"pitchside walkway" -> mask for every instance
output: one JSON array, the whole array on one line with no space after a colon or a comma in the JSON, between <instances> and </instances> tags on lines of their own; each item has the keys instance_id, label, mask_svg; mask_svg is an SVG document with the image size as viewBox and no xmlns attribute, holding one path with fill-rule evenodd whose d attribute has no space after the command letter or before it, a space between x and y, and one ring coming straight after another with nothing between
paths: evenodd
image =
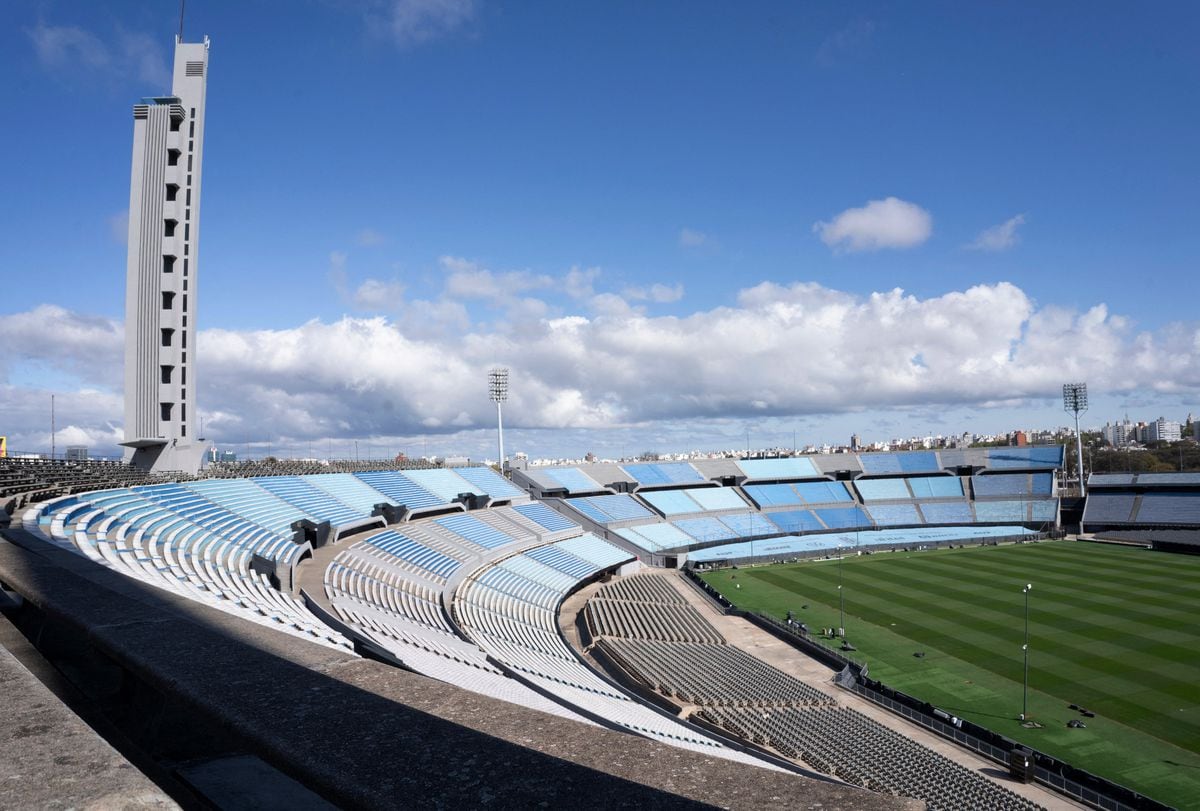
<instances>
[{"instance_id":1,"label":"pitchside walkway","mask_svg":"<svg viewBox=\"0 0 1200 811\"><path fill-rule=\"evenodd\" d=\"M831 682L834 671L800 652L783 641L743 619L723 614L686 582L678 572L646 568L642 572L661 577L674 585L688 603L697 609L723 635L727 642L814 687L834 696L842 706L853 708L881 724L966 767L985 778L1051 811L1070 811L1087 808L1034 784L1024 784L1011 780L1002 767L946 740L849 692L836 688ZM597 583L573 595L563 606L560 623L564 635L578 650L582 649L574 621L586 602L600 587Z\"/></svg>"}]
</instances>

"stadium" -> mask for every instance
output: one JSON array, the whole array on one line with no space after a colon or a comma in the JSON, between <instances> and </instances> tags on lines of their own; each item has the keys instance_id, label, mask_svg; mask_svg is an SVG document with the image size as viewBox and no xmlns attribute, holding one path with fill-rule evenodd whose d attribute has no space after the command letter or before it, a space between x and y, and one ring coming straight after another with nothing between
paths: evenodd
<instances>
[{"instance_id":1,"label":"stadium","mask_svg":"<svg viewBox=\"0 0 1200 811\"><path fill-rule=\"evenodd\" d=\"M0 457L0 496L6 508L0 552L0 667L8 706L0 796L8 807L170 808L675 807L905 809L1152 809L1200 806L1200 700L1193 617L1200 602L1200 474L1097 474L1070 486L1068 448L1050 445L507 466L501 433L499 464L281 460L200 467L203 442L187 352L195 343L195 280L208 44L177 41L172 93L135 104L125 363L125 462ZM508 380L496 369L490 394L499 415Z\"/></svg>"},{"instance_id":2,"label":"stadium","mask_svg":"<svg viewBox=\"0 0 1200 811\"><path fill-rule=\"evenodd\" d=\"M596 780L633 781L629 802L742 804L763 790L844 807L876 807L867 796L917 798L932 808L1068 807L1073 801L1104 808L1156 808L1155 799L1036 748L1039 731L1012 722L1017 706L983 706L1009 715L1009 722L904 694L845 647L849 638L883 661L856 626L869 620L858 593L835 624L835 598L814 587L797 592L828 611L744 610L740 584L785 567L806 567L817 577L879 560L958 554L956 578L976 585L964 597L981 601L989 579L984 554L1029 558L1061 538L1061 446L664 463L597 464L514 470L511 482L488 467L323 471L304 463L283 463L269 475L222 477L155 474L113 464L5 461L5 492L29 494L5 535L2 581L14 604L7 616L50 660L101 693L91 701L122 708L129 735L164 763L201 743L177 741L179 723L208 729L202 747L232 748L265 763L336 805L395 803L337 778L339 756L373 760L362 747L389 726L384 716L365 717L323 681L355 662L381 682L355 688L431 715L390 742L390 757L414 758L411 746L429 747L443 765L421 776L443 790L459 759L481 764L504 739L486 720L501 719L532 751L597 771ZM1087 537L1139 545L1175 569L1194 559L1143 547L1194 548L1200 487L1195 476L1096 477L1083 514ZM338 740L276 738L301 709L338 727ZM546 788L498 773L487 792L523 804ZM160 783L209 796L212 774L189 765ZM1034 637L1035 686L1048 693L1051 630ZM1144 668L1161 656L1178 661L1181 672L1154 671L1164 688L1188 676L1186 643L1180 655L1141 649ZM1017 579L1051 580L1046 561L1015 565L1005 589L1018 599ZM433 722L466 724L451 754L429 740ZM625 760L635 750L659 766L633 777ZM1088 712L1119 715L1118 696L1096 697ZM1186 806L1188 780L1154 784ZM479 803L470 780L449 793L449 802ZM302 691L332 690L329 706L318 710ZM286 690L270 684L283 664L310 672L286 675ZM951 613L949 625L968 643L967 616ZM1105 559L1103 550L1084 549L1069 564ZM1193 747L1185 728L1155 733ZM1056 711L1036 705L1028 717L1049 723ZM415 678L434 706L408 697ZM1010 770L1014 751L1029 759L1030 771ZM462 744L467 731L486 732L489 743ZM1093 695L1084 675L1067 695ZM354 716L356 728L343 728L327 714ZM257 776L272 792L286 778ZM737 789L708 786L721 774ZM913 633L909 646L935 642ZM1017 633L1019 609L1005 619Z\"/></svg>"}]
</instances>

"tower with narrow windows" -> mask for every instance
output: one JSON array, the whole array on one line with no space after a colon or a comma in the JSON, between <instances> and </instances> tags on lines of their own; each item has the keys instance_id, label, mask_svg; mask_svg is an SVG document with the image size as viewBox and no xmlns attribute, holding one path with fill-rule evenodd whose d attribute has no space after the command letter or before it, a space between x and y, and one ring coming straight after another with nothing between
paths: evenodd
<instances>
[{"instance_id":1,"label":"tower with narrow windows","mask_svg":"<svg viewBox=\"0 0 1200 811\"><path fill-rule=\"evenodd\" d=\"M134 129L130 195L126 295L125 390L125 457L136 466L147 470L194 472L199 469L204 448L197 431L195 352L199 219L209 39L197 44L176 40L171 95L143 99L133 107Z\"/></svg>"}]
</instances>

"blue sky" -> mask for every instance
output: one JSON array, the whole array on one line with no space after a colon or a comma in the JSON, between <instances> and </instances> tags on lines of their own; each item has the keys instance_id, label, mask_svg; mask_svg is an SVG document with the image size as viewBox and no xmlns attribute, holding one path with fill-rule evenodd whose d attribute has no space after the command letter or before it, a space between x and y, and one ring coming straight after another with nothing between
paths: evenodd
<instances>
[{"instance_id":1,"label":"blue sky","mask_svg":"<svg viewBox=\"0 0 1200 811\"><path fill-rule=\"evenodd\" d=\"M803 443L963 430L991 431L1064 422L1056 398L1064 381L1088 380L1098 419L1184 417L1200 399L1195 180L1200 177L1200 10L1192 3L1162 3L1149 10L1121 4L803 3L502 3L488 0L189 3L185 38L211 37L200 269L200 407L217 442L344 442L354 438L482 457L490 448L484 374L493 362L513 367L515 447L535 455L742 445L747 426ZM73 439L106 451L119 436L120 340L132 103L166 90L176 16L166 2L43 2L8 4L0 11L0 100L14 125L0 129L0 265L7 283L0 307L0 398L11 446L38 450L50 440L43 402L54 391Z\"/></svg>"}]
</instances>

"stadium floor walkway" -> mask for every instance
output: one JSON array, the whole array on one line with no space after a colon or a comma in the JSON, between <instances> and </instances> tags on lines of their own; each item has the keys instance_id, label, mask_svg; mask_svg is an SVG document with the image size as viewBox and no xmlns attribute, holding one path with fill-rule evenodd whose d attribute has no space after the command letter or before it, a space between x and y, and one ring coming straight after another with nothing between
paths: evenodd
<instances>
[{"instance_id":1,"label":"stadium floor walkway","mask_svg":"<svg viewBox=\"0 0 1200 811\"><path fill-rule=\"evenodd\" d=\"M1004 768L940 737L855 695L834 686L831 682L834 671L805 655L781 640L745 620L720 613L675 571L645 568L641 572L655 574L671 581L688 602L716 627L729 643L808 684L834 696L841 705L855 709L887 727L959 763L980 775L1052 811L1071 811L1087 807L1034 784L1023 784L1009 779ZM570 597L564 604L560 617L560 629L577 651L582 649L574 621L584 604L599 589L599 584L593 584Z\"/></svg>"}]
</instances>

